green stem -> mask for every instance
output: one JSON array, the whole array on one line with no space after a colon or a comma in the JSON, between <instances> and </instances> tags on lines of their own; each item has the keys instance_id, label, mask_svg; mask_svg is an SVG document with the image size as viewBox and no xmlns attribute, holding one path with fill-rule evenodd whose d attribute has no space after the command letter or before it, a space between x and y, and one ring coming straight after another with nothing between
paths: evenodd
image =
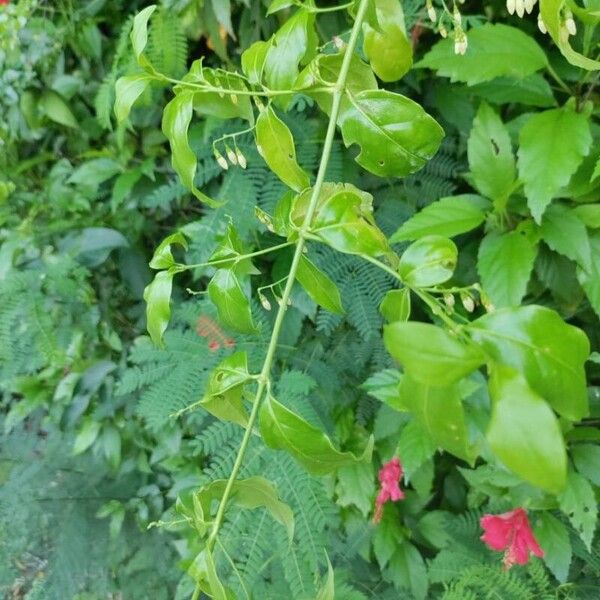
<instances>
[{"instance_id":1,"label":"green stem","mask_svg":"<svg viewBox=\"0 0 600 600\"><path fill-rule=\"evenodd\" d=\"M312 192L309 205L299 234L288 278L279 307L262 369L258 380L259 382L248 422L237 456L220 502L207 545L210 552L213 548L223 520L228 500L242 464L268 383L281 329L305 244L312 219L316 209L321 189L324 182L333 144L341 102L349 69L369 0L361 0L336 84L334 88L332 106L322 154L316 179ZM201 587L197 584L192 600L197 600Z\"/></svg>"},{"instance_id":2,"label":"green stem","mask_svg":"<svg viewBox=\"0 0 600 600\"><path fill-rule=\"evenodd\" d=\"M571 96L575 95L573 92L563 80L556 72L548 60L546 67L546 69L551 76L558 84L563 90Z\"/></svg>"}]
</instances>

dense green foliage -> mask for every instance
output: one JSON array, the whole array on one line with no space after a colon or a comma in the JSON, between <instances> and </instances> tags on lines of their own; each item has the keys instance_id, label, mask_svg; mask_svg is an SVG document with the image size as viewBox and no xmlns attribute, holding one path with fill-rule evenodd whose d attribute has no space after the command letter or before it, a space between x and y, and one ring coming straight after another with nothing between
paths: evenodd
<instances>
[{"instance_id":1,"label":"dense green foliage","mask_svg":"<svg viewBox=\"0 0 600 600\"><path fill-rule=\"evenodd\" d=\"M600 541L597 535L597 501L600 485L600 128L598 124L598 1L540 0L543 35L533 14L521 18L499 1L451 5L410 0L358 0L347 3L306 0L165 0L153 9L148 2L19 0L0 5L0 595L10 599L82 600L155 598L358 599L597 598L600 593ZM481 540L480 515L505 512L525 506L545 556L509 570ZM380 466L399 455L404 469L405 500L386 503L380 524L372 523ZM521 15L535 3L507 2Z\"/></svg>"}]
</instances>

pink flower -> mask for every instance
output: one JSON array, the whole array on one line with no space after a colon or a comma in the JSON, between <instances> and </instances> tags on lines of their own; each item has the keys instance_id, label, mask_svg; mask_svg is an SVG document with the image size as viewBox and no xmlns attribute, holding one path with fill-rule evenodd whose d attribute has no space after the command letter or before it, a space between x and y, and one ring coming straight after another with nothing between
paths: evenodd
<instances>
[{"instance_id":1,"label":"pink flower","mask_svg":"<svg viewBox=\"0 0 600 600\"><path fill-rule=\"evenodd\" d=\"M380 523L383 513L383 507L386 502L391 501L395 502L404 498L404 494L399 485L401 479L403 475L403 470L399 458L394 457L381 468L378 475L381 486L381 488L375 502L374 523Z\"/></svg>"},{"instance_id":2,"label":"pink flower","mask_svg":"<svg viewBox=\"0 0 600 600\"><path fill-rule=\"evenodd\" d=\"M498 551L505 551L503 563L507 570L514 564L524 565L529 561L530 552L541 558L545 555L533 534L528 518L526 510L522 508L518 508L513 511L498 515L485 515L479 520L485 534L480 538L492 549Z\"/></svg>"},{"instance_id":3,"label":"pink flower","mask_svg":"<svg viewBox=\"0 0 600 600\"><path fill-rule=\"evenodd\" d=\"M0 5L7 5L9 2L9 0L0 0Z\"/></svg>"}]
</instances>

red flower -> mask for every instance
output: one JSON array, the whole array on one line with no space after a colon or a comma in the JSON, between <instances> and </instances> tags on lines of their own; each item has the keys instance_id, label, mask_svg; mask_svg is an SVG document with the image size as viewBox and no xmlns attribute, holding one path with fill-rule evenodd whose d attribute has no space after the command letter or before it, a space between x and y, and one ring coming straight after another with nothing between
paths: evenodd
<instances>
[{"instance_id":1,"label":"red flower","mask_svg":"<svg viewBox=\"0 0 600 600\"><path fill-rule=\"evenodd\" d=\"M526 511L522 508L518 508L513 511L498 515L484 515L479 522L484 530L484 535L480 538L492 549L498 551L505 551L504 560L505 569L509 569L514 564L523 565L527 563L531 552L542 559L544 554L533 534Z\"/></svg>"},{"instance_id":2,"label":"red flower","mask_svg":"<svg viewBox=\"0 0 600 600\"><path fill-rule=\"evenodd\" d=\"M0 5L6 5L8 4L10 0L0 0Z\"/></svg>"},{"instance_id":3,"label":"red flower","mask_svg":"<svg viewBox=\"0 0 600 600\"><path fill-rule=\"evenodd\" d=\"M379 479L381 486L380 491L376 499L375 506L375 511L373 521L376 523L380 522L383 514L383 507L386 502L391 501L395 502L404 498L404 492L399 488L399 483L403 475L403 470L399 458L393 457L388 463L384 464L379 473Z\"/></svg>"}]
</instances>

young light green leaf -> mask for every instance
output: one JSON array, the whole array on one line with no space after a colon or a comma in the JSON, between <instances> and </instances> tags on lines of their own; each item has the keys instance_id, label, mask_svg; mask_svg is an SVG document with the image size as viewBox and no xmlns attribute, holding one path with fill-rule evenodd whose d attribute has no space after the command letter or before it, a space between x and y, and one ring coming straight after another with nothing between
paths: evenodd
<instances>
[{"instance_id":1,"label":"young light green leaf","mask_svg":"<svg viewBox=\"0 0 600 600\"><path fill-rule=\"evenodd\" d=\"M114 112L119 124L126 120L130 113L132 107L136 101L146 89L149 84L154 78L150 75L144 73L128 76L120 77L117 81L115 87L115 97Z\"/></svg>"},{"instance_id":2,"label":"young light green leaf","mask_svg":"<svg viewBox=\"0 0 600 600\"><path fill-rule=\"evenodd\" d=\"M151 283L145 288L143 297L146 303L146 309L147 329L154 344L160 347L162 346L162 337L168 325L171 313L170 308L170 299L172 288L173 273L167 270L157 272Z\"/></svg>"},{"instance_id":3,"label":"young light green leaf","mask_svg":"<svg viewBox=\"0 0 600 600\"><path fill-rule=\"evenodd\" d=\"M388 82L397 81L410 70L412 63L412 45L406 34L404 19L404 15L401 4L396 0L374 0L377 15L378 27L374 28L367 23L363 24L364 40L363 50L369 61L373 70L382 81Z\"/></svg>"},{"instance_id":4,"label":"young light green leaf","mask_svg":"<svg viewBox=\"0 0 600 600\"><path fill-rule=\"evenodd\" d=\"M166 237L156 249L149 265L152 269L168 269L176 264L171 251L172 244L180 244L186 251L188 247L186 238L182 232L177 232Z\"/></svg>"},{"instance_id":5,"label":"young light green leaf","mask_svg":"<svg viewBox=\"0 0 600 600\"><path fill-rule=\"evenodd\" d=\"M575 212L571 209L559 204L553 204L547 208L542 220L541 231L542 238L551 249L573 260L585 271L590 271L592 267L590 243L586 227L580 220Z\"/></svg>"},{"instance_id":6,"label":"young light green leaf","mask_svg":"<svg viewBox=\"0 0 600 600\"><path fill-rule=\"evenodd\" d=\"M489 386L493 403L492 414L486 436L491 449L506 467L530 483L550 493L556 493L562 490L566 483L567 460L565 446L559 424L551 408L528 384L524 377L516 370L508 366L495 365L492 371ZM535 432L531 428L531 424L535 424Z\"/></svg>"},{"instance_id":7,"label":"young light green leaf","mask_svg":"<svg viewBox=\"0 0 600 600\"><path fill-rule=\"evenodd\" d=\"M197 168L197 159L188 142L188 128L191 121L193 110L194 92L182 91L175 96L165 107L163 114L162 131L169 141L172 154L172 166L181 179L183 185L193 193L196 198L215 208L221 204L214 201L197 189L194 180Z\"/></svg>"},{"instance_id":8,"label":"young light green leaf","mask_svg":"<svg viewBox=\"0 0 600 600\"><path fill-rule=\"evenodd\" d=\"M430 235L438 235L446 237L453 237L476 228L484 222L486 211L491 208L490 203L481 196L467 194L443 198L428 205L419 212L403 223L390 239L391 243L417 239Z\"/></svg>"},{"instance_id":9,"label":"young light green leaf","mask_svg":"<svg viewBox=\"0 0 600 600\"><path fill-rule=\"evenodd\" d=\"M569 471L566 487L559 498L559 503L561 511L566 515L586 546L588 550L591 550L592 543L597 522L598 508L593 487L586 478L574 471Z\"/></svg>"},{"instance_id":10,"label":"young light green leaf","mask_svg":"<svg viewBox=\"0 0 600 600\"><path fill-rule=\"evenodd\" d=\"M493 200L506 200L514 186L516 174L515 163L510 136L502 121L495 111L487 103L482 103L474 120L468 143L468 160L474 185L481 194Z\"/></svg>"},{"instance_id":11,"label":"young light green leaf","mask_svg":"<svg viewBox=\"0 0 600 600\"><path fill-rule=\"evenodd\" d=\"M485 357L478 347L473 344L464 343L440 327L430 324L415 322L395 322L384 327L384 343L387 350L403 367L406 373L419 382L440 386L449 385L459 380L473 371L483 364Z\"/></svg>"},{"instance_id":12,"label":"young light green leaf","mask_svg":"<svg viewBox=\"0 0 600 600\"><path fill-rule=\"evenodd\" d=\"M292 6L295 4L294 0L272 0L267 11L267 16L284 9Z\"/></svg>"},{"instance_id":13,"label":"young light green leaf","mask_svg":"<svg viewBox=\"0 0 600 600\"><path fill-rule=\"evenodd\" d=\"M543 51L530 35L519 29L501 24L487 24L469 29L468 38L469 49L465 55L455 54L453 40L449 38L440 40L415 67L420 68L428 68L436 70L439 75L451 78L452 82L460 81L471 85L492 80L497 77L506 76L521 79L530 75L546 66L547 60Z\"/></svg>"},{"instance_id":14,"label":"young light green leaf","mask_svg":"<svg viewBox=\"0 0 600 600\"><path fill-rule=\"evenodd\" d=\"M243 291L238 278L232 269L218 269L208 286L209 297L216 306L220 320L224 326L243 333L252 334L257 331L252 319L251 309L249 301Z\"/></svg>"},{"instance_id":15,"label":"young light green leaf","mask_svg":"<svg viewBox=\"0 0 600 600\"><path fill-rule=\"evenodd\" d=\"M406 97L386 90L370 90L353 95L347 94L348 108L340 114L339 122L342 132L344 143L348 147L356 143L361 147L361 151L355 159L364 168L373 174L383 177L389 176L402 177L418 171L437 151L444 136L444 132L440 125L418 104Z\"/></svg>"},{"instance_id":16,"label":"young light green leaf","mask_svg":"<svg viewBox=\"0 0 600 600\"><path fill-rule=\"evenodd\" d=\"M600 228L600 204L586 204L573 207L571 210L585 226L592 229L596 229Z\"/></svg>"},{"instance_id":17,"label":"young light green leaf","mask_svg":"<svg viewBox=\"0 0 600 600\"><path fill-rule=\"evenodd\" d=\"M76 436L74 441L72 453L75 455L81 454L93 444L97 437L101 428L101 422L95 420L91 418L86 418Z\"/></svg>"},{"instance_id":18,"label":"young light green leaf","mask_svg":"<svg viewBox=\"0 0 600 600\"><path fill-rule=\"evenodd\" d=\"M472 337L490 358L498 363L512 367L522 374L534 392L550 403L555 410L565 417L577 421L588 414L588 403L584 365L590 350L589 342L583 331L564 322L557 313L545 307L532 305L519 307L500 309L477 319L468 327Z\"/></svg>"},{"instance_id":19,"label":"young light green leaf","mask_svg":"<svg viewBox=\"0 0 600 600\"><path fill-rule=\"evenodd\" d=\"M458 251L456 245L450 239L436 235L428 235L414 242L405 250L400 259L398 272L407 285L413 287L427 287L443 283L452 277L458 258Z\"/></svg>"},{"instance_id":20,"label":"young light green leaf","mask_svg":"<svg viewBox=\"0 0 600 600\"><path fill-rule=\"evenodd\" d=\"M147 44L148 38L148 23L157 6L151 5L145 8L134 17L133 26L130 36L131 41L135 57L139 65L143 68L154 72L154 70L143 52Z\"/></svg>"},{"instance_id":21,"label":"young light green leaf","mask_svg":"<svg viewBox=\"0 0 600 600\"><path fill-rule=\"evenodd\" d=\"M345 313L342 303L339 291L334 282L314 265L307 257L301 256L297 272L297 279L311 298L319 305L334 313L341 314Z\"/></svg>"},{"instance_id":22,"label":"young light green leaf","mask_svg":"<svg viewBox=\"0 0 600 600\"><path fill-rule=\"evenodd\" d=\"M262 82L267 54L272 45L271 40L267 41L257 40L242 53L241 60L242 71L243 71L251 85L258 85Z\"/></svg>"},{"instance_id":23,"label":"young light green leaf","mask_svg":"<svg viewBox=\"0 0 600 600\"><path fill-rule=\"evenodd\" d=\"M434 444L462 459L472 463L476 454L469 442L465 416L458 384L453 384L445 386L434 386L429 383L419 382L406 373L401 381L399 388L400 396L410 411L414 413Z\"/></svg>"},{"instance_id":24,"label":"young light green leaf","mask_svg":"<svg viewBox=\"0 0 600 600\"><path fill-rule=\"evenodd\" d=\"M535 220L539 224L546 208L550 202L568 182L590 150L592 142L589 117L566 106L558 109L553 109L535 114L528 119L520 131L519 140L518 163L519 177L524 183L524 189L528 205ZM555 143L558 138L562 143Z\"/></svg>"},{"instance_id":25,"label":"young light green leaf","mask_svg":"<svg viewBox=\"0 0 600 600\"><path fill-rule=\"evenodd\" d=\"M406 321L410 318L411 306L410 288L404 288L391 290L386 293L379 307L380 312L388 322L392 323L398 321Z\"/></svg>"},{"instance_id":26,"label":"young light green leaf","mask_svg":"<svg viewBox=\"0 0 600 600\"><path fill-rule=\"evenodd\" d=\"M257 144L260 152L270 169L287 185L295 191L300 192L311 184L308 175L298 164L296 158L296 152L293 137L288 127L279 118L270 106L261 112L257 120L255 132Z\"/></svg>"},{"instance_id":27,"label":"young light green leaf","mask_svg":"<svg viewBox=\"0 0 600 600\"><path fill-rule=\"evenodd\" d=\"M517 231L506 233L491 233L484 238L479 248L477 267L483 288L496 307L515 306L519 305L526 292L528 282L531 276L537 254L537 245L533 244L527 236Z\"/></svg>"},{"instance_id":28,"label":"young light green leaf","mask_svg":"<svg viewBox=\"0 0 600 600\"><path fill-rule=\"evenodd\" d=\"M74 129L79 129L80 125L66 102L61 95L53 90L47 89L42 94L39 100L39 110L48 118L58 124Z\"/></svg>"},{"instance_id":29,"label":"young light green leaf","mask_svg":"<svg viewBox=\"0 0 600 600\"><path fill-rule=\"evenodd\" d=\"M568 531L564 525L549 512L544 511L535 514L533 524L535 536L544 552L543 560L552 573L560 583L564 583L567 579L570 565L572 558L572 549Z\"/></svg>"},{"instance_id":30,"label":"young light green leaf","mask_svg":"<svg viewBox=\"0 0 600 600\"><path fill-rule=\"evenodd\" d=\"M274 449L285 450L291 454L310 472L316 475L324 475L344 466L364 461L370 461L373 447L373 439L370 438L365 449L361 455L357 456L351 452L342 452L336 449L327 435L312 425L271 397L267 397L260 409L260 431L264 441L267 446Z\"/></svg>"}]
</instances>

